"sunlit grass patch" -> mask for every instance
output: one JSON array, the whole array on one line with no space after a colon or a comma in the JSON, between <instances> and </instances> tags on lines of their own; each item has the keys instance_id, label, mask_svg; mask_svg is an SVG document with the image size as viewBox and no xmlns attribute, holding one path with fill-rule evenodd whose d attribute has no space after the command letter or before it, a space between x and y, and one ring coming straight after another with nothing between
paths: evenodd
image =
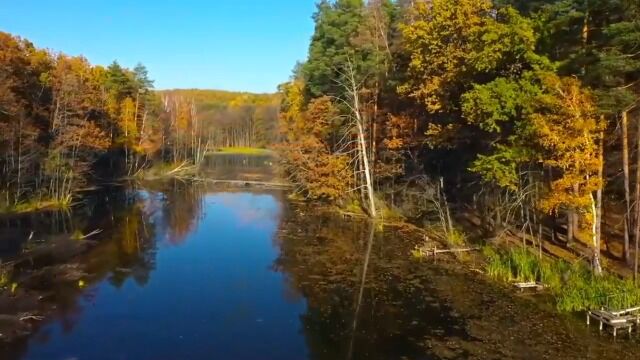
<instances>
[{"instance_id":1,"label":"sunlit grass patch","mask_svg":"<svg viewBox=\"0 0 640 360\"><path fill-rule=\"evenodd\" d=\"M49 200L41 199L33 199L22 201L16 204L6 205L0 208L0 213L17 214L32 212L43 210L66 210L70 209L73 203L73 197L71 195L56 199Z\"/></svg>"},{"instance_id":2,"label":"sunlit grass patch","mask_svg":"<svg viewBox=\"0 0 640 360\"><path fill-rule=\"evenodd\" d=\"M247 155L271 155L274 153L268 149L249 147L224 147L216 150L214 153L230 154Z\"/></svg>"},{"instance_id":3,"label":"sunlit grass patch","mask_svg":"<svg viewBox=\"0 0 640 360\"><path fill-rule=\"evenodd\" d=\"M10 284L12 272L10 267L6 265L4 265L0 263L0 289L5 288Z\"/></svg>"},{"instance_id":4,"label":"sunlit grass patch","mask_svg":"<svg viewBox=\"0 0 640 360\"><path fill-rule=\"evenodd\" d=\"M640 290L631 280L623 279L611 274L606 273L599 276L594 274L586 263L580 262L572 264L562 260L556 260L541 258L524 248L513 249L509 251L500 251L487 246L482 250L487 260L485 271L490 277L496 280L504 282L518 281L523 282L540 282L548 288L554 296L558 310L566 312L605 308L616 310L640 306Z\"/></svg>"}]
</instances>

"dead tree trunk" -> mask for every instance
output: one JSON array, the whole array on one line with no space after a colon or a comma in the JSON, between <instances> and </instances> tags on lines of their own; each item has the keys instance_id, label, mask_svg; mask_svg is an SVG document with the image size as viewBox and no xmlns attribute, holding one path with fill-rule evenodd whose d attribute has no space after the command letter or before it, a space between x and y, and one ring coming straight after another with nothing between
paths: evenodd
<instances>
[{"instance_id":1,"label":"dead tree trunk","mask_svg":"<svg viewBox=\"0 0 640 360\"><path fill-rule=\"evenodd\" d=\"M377 212L375 202L372 169L368 155L367 142L365 137L361 107L359 93L360 90L358 86L359 83L356 79L356 75L350 60L348 64L346 76L348 82L345 87L350 97L350 103L347 104L351 110L358 134L359 152L362 162L365 180L366 197L367 197L369 204L369 215L374 218L377 216Z\"/></svg>"}]
</instances>

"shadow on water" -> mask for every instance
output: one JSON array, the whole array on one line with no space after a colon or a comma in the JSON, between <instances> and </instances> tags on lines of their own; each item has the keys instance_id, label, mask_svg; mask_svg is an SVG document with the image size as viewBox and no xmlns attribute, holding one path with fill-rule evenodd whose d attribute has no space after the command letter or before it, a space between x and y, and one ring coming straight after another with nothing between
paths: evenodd
<instances>
[{"instance_id":1,"label":"shadow on water","mask_svg":"<svg viewBox=\"0 0 640 360\"><path fill-rule=\"evenodd\" d=\"M3 249L3 259L18 261L15 277L21 284L16 293L0 292L0 314L8 312L10 306L49 316L42 322L33 322L33 334L0 346L0 359L199 359L216 358L251 359L534 359L551 358L574 359L602 359L635 358L640 355L637 340L612 341L609 336L599 336L574 318L558 316L540 303L492 285L479 275L469 274L457 260L444 258L437 263L413 261L408 254L422 238L401 228L385 227L365 221L354 221L285 201L283 192L222 191L200 184L171 181L130 188L122 187L91 195L84 207L65 214L36 215L3 221L3 233L18 232L24 240ZM74 232L85 234L96 229L104 230L87 240L69 239Z\"/></svg>"}]
</instances>

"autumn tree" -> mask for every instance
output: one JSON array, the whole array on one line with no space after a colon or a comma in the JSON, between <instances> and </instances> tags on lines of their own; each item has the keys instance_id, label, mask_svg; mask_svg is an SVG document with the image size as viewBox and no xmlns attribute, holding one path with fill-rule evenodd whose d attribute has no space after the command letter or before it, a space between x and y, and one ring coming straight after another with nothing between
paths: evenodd
<instances>
[{"instance_id":1,"label":"autumn tree","mask_svg":"<svg viewBox=\"0 0 640 360\"><path fill-rule=\"evenodd\" d=\"M544 166L557 170L548 193L541 202L542 208L548 211L555 211L561 207L569 207L576 211L590 227L593 251L593 266L596 273L601 273L600 248L602 215L603 163L603 136L606 124L597 114L594 98L590 92L582 88L578 80L571 78L560 78L553 74L547 74L542 78L545 91L534 99L534 112L529 117L543 152L541 159Z\"/></svg>"},{"instance_id":2,"label":"autumn tree","mask_svg":"<svg viewBox=\"0 0 640 360\"><path fill-rule=\"evenodd\" d=\"M350 187L352 176L349 166L349 158L344 155L336 155L330 144L332 129L331 125L340 113L328 96L312 100L308 107L303 109L301 105L301 94L298 87L299 83L294 82L280 86L283 96L283 106L280 113L281 129L283 142L277 147L282 156L292 182L298 186L297 190L307 198L334 201L344 199Z\"/></svg>"},{"instance_id":3,"label":"autumn tree","mask_svg":"<svg viewBox=\"0 0 640 360\"><path fill-rule=\"evenodd\" d=\"M0 179L0 192L3 196L3 207L14 209L22 202L31 202L37 207L44 205L69 205L75 193L84 184L99 177L93 170L105 171L101 176L116 177L122 174L121 169L130 169L141 148L143 133L147 139L154 137L149 131L157 131L160 114L156 95L150 91L151 82L144 66L140 65L131 71L114 62L107 68L92 65L84 57L73 57L37 49L29 42L5 33L0 33L0 164L3 170ZM95 166L102 161L105 166Z\"/></svg>"}]
</instances>

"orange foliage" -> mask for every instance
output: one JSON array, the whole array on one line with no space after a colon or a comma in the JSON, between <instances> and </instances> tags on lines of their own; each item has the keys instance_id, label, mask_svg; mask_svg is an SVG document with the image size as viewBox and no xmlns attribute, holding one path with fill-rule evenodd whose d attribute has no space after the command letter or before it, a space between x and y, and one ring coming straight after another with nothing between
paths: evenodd
<instances>
[{"instance_id":1,"label":"orange foliage","mask_svg":"<svg viewBox=\"0 0 640 360\"><path fill-rule=\"evenodd\" d=\"M333 154L329 145L328 138L332 128L332 124L339 113L328 96L312 100L306 111L300 112L297 101L302 98L289 99L290 106L281 116L281 121L288 125L281 127L285 141L277 146L277 150L282 154L285 164L290 175L296 184L300 184L301 190L307 197L315 199L336 200L344 197L352 184L352 175L348 165L348 156ZM289 94L295 97L301 94L292 90Z\"/></svg>"}]
</instances>

